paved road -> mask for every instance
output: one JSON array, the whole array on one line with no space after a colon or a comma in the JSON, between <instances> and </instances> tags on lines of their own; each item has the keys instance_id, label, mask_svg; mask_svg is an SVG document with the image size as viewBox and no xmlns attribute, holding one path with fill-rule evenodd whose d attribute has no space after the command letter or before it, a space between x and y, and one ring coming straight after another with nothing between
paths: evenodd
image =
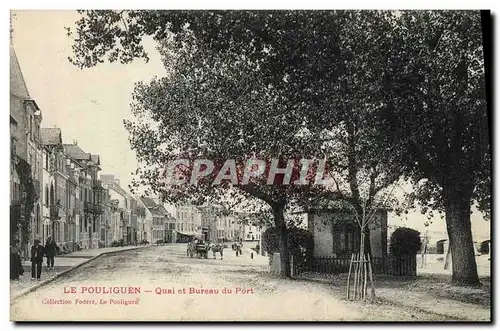
<instances>
[{"instance_id":1,"label":"paved road","mask_svg":"<svg viewBox=\"0 0 500 331\"><path fill-rule=\"evenodd\" d=\"M69 254L56 256L55 259L54 270L48 270L46 267L46 258L44 258L43 267L41 275L41 282L56 276L60 273L75 266L83 263L103 253L140 248L145 246L125 246L123 247L111 247L78 251ZM23 261L24 271L24 275L21 276L19 280L16 281L10 280L10 293L11 297L16 296L26 289L36 286L40 281L31 280L31 261Z\"/></svg>"},{"instance_id":2,"label":"paved road","mask_svg":"<svg viewBox=\"0 0 500 331\"><path fill-rule=\"evenodd\" d=\"M156 246L136 251L122 252L99 258L83 266L25 296L11 302L11 320L64 321L154 321L236 321L365 320L444 320L441 316L415 312L384 304L368 304L347 302L341 298L335 297L328 285L304 281L278 279L268 274L267 258L256 256L252 260L248 252L238 257L228 248L223 259L199 259L186 257L186 245ZM98 294L89 292L110 291L126 291L122 294Z\"/></svg>"}]
</instances>

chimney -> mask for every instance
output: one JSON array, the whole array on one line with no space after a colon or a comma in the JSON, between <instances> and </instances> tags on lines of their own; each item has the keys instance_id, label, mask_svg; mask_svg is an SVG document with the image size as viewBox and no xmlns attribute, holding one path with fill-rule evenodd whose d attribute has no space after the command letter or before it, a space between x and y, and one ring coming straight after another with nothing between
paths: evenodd
<instances>
[{"instance_id":1,"label":"chimney","mask_svg":"<svg viewBox=\"0 0 500 331\"><path fill-rule=\"evenodd\" d=\"M15 18L15 14L12 14L11 12L10 23L10 44L13 45L13 35L14 31L13 26L13 19Z\"/></svg>"},{"instance_id":2,"label":"chimney","mask_svg":"<svg viewBox=\"0 0 500 331\"><path fill-rule=\"evenodd\" d=\"M77 140L74 139L73 141L73 145L77 145Z\"/></svg>"}]
</instances>

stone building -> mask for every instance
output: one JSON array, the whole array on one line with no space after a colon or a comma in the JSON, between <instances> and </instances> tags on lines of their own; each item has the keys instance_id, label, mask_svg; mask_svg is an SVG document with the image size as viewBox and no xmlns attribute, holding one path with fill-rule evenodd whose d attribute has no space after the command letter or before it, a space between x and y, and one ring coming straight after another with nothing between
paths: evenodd
<instances>
[{"instance_id":1,"label":"stone building","mask_svg":"<svg viewBox=\"0 0 500 331\"><path fill-rule=\"evenodd\" d=\"M11 187L11 238L20 238L23 256L27 256L30 243L40 234L42 227L42 211L41 190L43 174L42 167L42 148L40 132L40 126L42 119L41 112L35 101L31 99L14 47L11 42L10 49L10 109L11 165L10 179Z\"/></svg>"},{"instance_id":2,"label":"stone building","mask_svg":"<svg viewBox=\"0 0 500 331\"><path fill-rule=\"evenodd\" d=\"M320 210L309 211L307 214L308 230L313 234L314 240L314 256L318 257L322 256L339 257L350 257L352 253L358 253L360 248L360 231L359 227L352 218L350 212L334 208L325 208ZM381 210L375 214L375 220L369 224L371 251L374 258L387 259L387 211Z\"/></svg>"}]
</instances>

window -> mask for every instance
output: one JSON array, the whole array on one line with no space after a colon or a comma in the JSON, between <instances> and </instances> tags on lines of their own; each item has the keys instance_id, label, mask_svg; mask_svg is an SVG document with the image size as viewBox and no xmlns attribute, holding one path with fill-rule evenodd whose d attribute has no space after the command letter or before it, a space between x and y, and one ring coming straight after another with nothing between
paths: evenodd
<instances>
[{"instance_id":1,"label":"window","mask_svg":"<svg viewBox=\"0 0 500 331\"><path fill-rule=\"evenodd\" d=\"M37 236L39 234L40 226L40 205L37 204L36 213L35 218L36 216L36 232Z\"/></svg>"},{"instance_id":2,"label":"window","mask_svg":"<svg viewBox=\"0 0 500 331\"><path fill-rule=\"evenodd\" d=\"M29 126L30 140L32 137L32 124L33 126L32 118L30 115L28 120L29 124Z\"/></svg>"},{"instance_id":3,"label":"window","mask_svg":"<svg viewBox=\"0 0 500 331\"><path fill-rule=\"evenodd\" d=\"M16 149L15 138L11 138L11 148L12 154L16 155Z\"/></svg>"},{"instance_id":4,"label":"window","mask_svg":"<svg viewBox=\"0 0 500 331\"><path fill-rule=\"evenodd\" d=\"M360 241L359 230L353 226L348 224L340 234L340 248L342 252L355 253L359 251Z\"/></svg>"}]
</instances>

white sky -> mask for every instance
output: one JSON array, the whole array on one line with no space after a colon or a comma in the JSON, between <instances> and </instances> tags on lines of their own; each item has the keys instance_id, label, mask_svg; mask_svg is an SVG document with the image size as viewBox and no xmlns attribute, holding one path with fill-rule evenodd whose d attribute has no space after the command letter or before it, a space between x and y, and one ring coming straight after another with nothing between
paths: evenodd
<instances>
[{"instance_id":1,"label":"white sky","mask_svg":"<svg viewBox=\"0 0 500 331\"><path fill-rule=\"evenodd\" d=\"M164 72L159 55L151 40L146 45L151 60L147 64L142 60L137 60L128 65L104 63L94 68L81 70L71 64L67 59L71 54L71 40L66 35L65 27L71 27L80 15L74 11L15 11L13 42L25 80L31 96L41 108L43 118L42 127L51 127L56 126L62 128L62 135L64 143L72 143L74 139L85 152L101 155L102 173L112 173L119 177L123 187L127 187L133 177L129 174L135 170L137 162L134 152L129 148L128 133L123 125L123 119L130 114L130 104L134 83L143 80L149 80L155 75L163 76Z\"/></svg>"},{"instance_id":2,"label":"white sky","mask_svg":"<svg viewBox=\"0 0 500 331\"><path fill-rule=\"evenodd\" d=\"M87 152L101 155L102 173L111 173L120 178L121 186L126 188L132 179L131 172L135 171L137 162L134 154L129 147L128 134L123 125L123 121L130 113L131 95L134 83L143 80L150 80L154 75L163 76L165 71L152 41L148 40L145 45L150 57L149 64L139 59L128 65L103 63L94 68L81 70L69 63L67 57L71 55L71 40L67 37L64 27L73 25L79 16L75 11L15 11L16 16L13 21L14 33L13 41L26 83L31 96L42 110L43 119L42 127L58 126L62 129L63 141L67 143L77 140L80 147ZM390 217L389 224L402 225L425 231L424 223L427 218L415 210L403 218ZM472 216L472 224L474 235L478 237L488 236L490 223L484 221L480 213L474 212ZM428 230L433 231L446 231L445 222L436 216Z\"/></svg>"}]
</instances>

